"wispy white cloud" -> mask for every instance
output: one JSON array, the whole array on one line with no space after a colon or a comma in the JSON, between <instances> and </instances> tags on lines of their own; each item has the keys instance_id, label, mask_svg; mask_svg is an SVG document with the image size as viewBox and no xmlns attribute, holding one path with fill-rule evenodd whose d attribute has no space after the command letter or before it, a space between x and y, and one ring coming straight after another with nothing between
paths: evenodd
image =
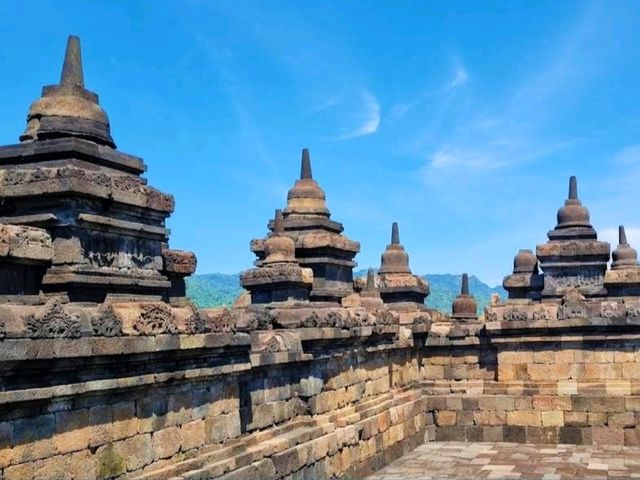
<instances>
[{"instance_id":1,"label":"wispy white cloud","mask_svg":"<svg viewBox=\"0 0 640 480\"><path fill-rule=\"evenodd\" d=\"M341 96L335 95L328 97L321 101L314 107L311 110L312 113L316 113L321 112L332 109L332 108L336 107L341 104L342 100Z\"/></svg>"},{"instance_id":2,"label":"wispy white cloud","mask_svg":"<svg viewBox=\"0 0 640 480\"><path fill-rule=\"evenodd\" d=\"M584 14L578 18L573 28L559 35L556 49L513 88L494 100L488 109L482 101L473 102L466 99L464 107L458 104L454 114L452 109L447 112L455 116L463 115L461 121L454 123L454 128L440 132L435 138L433 131L426 132L428 141L420 143L420 138L413 143L422 153L426 160L422 177L429 180L430 175L447 173L458 174L466 169L474 171L501 168L548 156L576 143L581 139L571 138L557 138L554 133L545 131L546 120L555 116L559 98L566 100L567 92L573 95L595 70L588 54L590 45L596 42L599 34L597 8L587 8ZM448 85L449 91L465 84L470 78L461 62L456 65L455 75ZM625 156L640 155L640 147L625 152Z\"/></svg>"},{"instance_id":3,"label":"wispy white cloud","mask_svg":"<svg viewBox=\"0 0 640 480\"><path fill-rule=\"evenodd\" d=\"M465 85L470 81L470 77L467 71L457 55L454 60L454 67L452 76L446 82L435 87L426 88L415 95L412 98L394 103L389 109L388 119L394 123L402 120L404 116L427 100L442 97L450 97L454 91Z\"/></svg>"},{"instance_id":4,"label":"wispy white cloud","mask_svg":"<svg viewBox=\"0 0 640 480\"><path fill-rule=\"evenodd\" d=\"M451 90L462 86L466 84L469 80L469 76L463 65L457 64L453 79L446 86L447 90Z\"/></svg>"},{"instance_id":5,"label":"wispy white cloud","mask_svg":"<svg viewBox=\"0 0 640 480\"><path fill-rule=\"evenodd\" d=\"M378 131L381 120L381 107L376 97L369 90L361 90L358 95L361 105L361 109L358 115L360 121L357 127L347 132L334 137L334 140L340 141L370 135Z\"/></svg>"},{"instance_id":6,"label":"wispy white cloud","mask_svg":"<svg viewBox=\"0 0 640 480\"><path fill-rule=\"evenodd\" d=\"M431 156L429 167L435 170L440 170L452 168L471 168L475 170L485 170L499 167L501 163L499 159L493 159L484 152L479 152L459 150L454 150L447 146L443 146Z\"/></svg>"}]
</instances>

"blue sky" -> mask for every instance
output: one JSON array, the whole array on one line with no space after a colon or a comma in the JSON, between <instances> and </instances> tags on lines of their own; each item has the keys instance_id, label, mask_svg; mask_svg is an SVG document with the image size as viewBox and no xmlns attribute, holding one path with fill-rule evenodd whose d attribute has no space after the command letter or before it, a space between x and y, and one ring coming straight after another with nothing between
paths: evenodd
<instances>
[{"instance_id":1,"label":"blue sky","mask_svg":"<svg viewBox=\"0 0 640 480\"><path fill-rule=\"evenodd\" d=\"M517 248L535 248L555 224L555 214L566 195L569 175L578 175L580 193L602 238L613 240L617 224L624 223L640 248L640 9L634 1L572 2L373 2L339 1L325 2L165 1L45 2L4 0L0 5L0 144L15 143L24 127L27 107L39 95L42 84L57 83L67 34L81 36L87 88L97 92L110 117L113 136L120 149L146 159L149 183L176 196L176 210L169 222L172 246L197 252L200 272L237 272L252 265L249 239L266 234L266 221L286 202L286 194L299 172L300 149L310 148L315 177L324 189L334 218L345 225L347 235L363 244L357 259L361 267L376 266L390 235L390 222L397 221L414 270L421 273L470 272L495 285L510 271Z\"/></svg>"}]
</instances>

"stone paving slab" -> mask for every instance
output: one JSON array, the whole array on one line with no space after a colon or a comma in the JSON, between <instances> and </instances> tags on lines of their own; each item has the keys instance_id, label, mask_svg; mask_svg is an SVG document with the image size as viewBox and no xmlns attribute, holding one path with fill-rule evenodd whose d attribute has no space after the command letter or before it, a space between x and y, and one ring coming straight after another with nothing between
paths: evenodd
<instances>
[{"instance_id":1,"label":"stone paving slab","mask_svg":"<svg viewBox=\"0 0 640 480\"><path fill-rule=\"evenodd\" d=\"M367 480L399 480L472 479L476 478L499 479L537 479L546 480L640 478L640 448L605 445L535 445L511 443L492 443L436 442L423 445L367 478Z\"/></svg>"}]
</instances>

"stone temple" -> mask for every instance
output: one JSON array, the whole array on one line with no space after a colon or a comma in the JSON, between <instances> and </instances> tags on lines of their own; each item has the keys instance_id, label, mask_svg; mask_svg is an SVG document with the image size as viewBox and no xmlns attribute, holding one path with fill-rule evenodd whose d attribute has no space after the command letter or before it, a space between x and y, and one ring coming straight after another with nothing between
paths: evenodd
<instances>
[{"instance_id":1,"label":"stone temple","mask_svg":"<svg viewBox=\"0 0 640 480\"><path fill-rule=\"evenodd\" d=\"M46 86L27 112L27 124L18 144L0 147L0 454L0 479L310 479L363 478L420 446L436 451L448 442L466 442L475 453L477 442L512 442L526 451L532 445L592 445L605 451L640 446L640 263L621 226L616 247L599 240L588 211L578 195L578 179L570 177L568 194L546 243L516 253L512 272L503 279L508 299L494 298L480 316L465 273L450 313L425 307L430 285L414 273L395 222L378 271L369 270L366 281L352 277L360 244L346 236L343 225L332 219L323 190L313 176L309 150L303 149L300 176L266 225L266 235L250 242L256 261L239 278L247 293L230 309L197 309L185 296L185 278L196 270L195 254L171 249L165 221L174 209L174 197L150 187L143 176L147 167L143 159L117 150L106 112L100 107L97 95L85 87L79 38L69 37L59 84ZM547 187L562 202L564 179L554 179Z\"/></svg>"}]
</instances>

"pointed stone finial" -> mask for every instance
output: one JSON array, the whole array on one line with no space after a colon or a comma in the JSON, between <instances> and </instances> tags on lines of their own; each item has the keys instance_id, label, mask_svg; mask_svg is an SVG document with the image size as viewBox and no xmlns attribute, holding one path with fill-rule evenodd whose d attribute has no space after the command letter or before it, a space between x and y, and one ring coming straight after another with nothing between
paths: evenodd
<instances>
[{"instance_id":1,"label":"pointed stone finial","mask_svg":"<svg viewBox=\"0 0 640 480\"><path fill-rule=\"evenodd\" d=\"M369 268L367 274L367 279L365 289L367 291L371 291L375 290L375 276L373 268Z\"/></svg>"},{"instance_id":2,"label":"pointed stone finial","mask_svg":"<svg viewBox=\"0 0 640 480\"><path fill-rule=\"evenodd\" d=\"M75 36L69 36L68 38L63 66L61 75L60 84L63 85L84 87L84 83L80 41L79 37Z\"/></svg>"},{"instance_id":3,"label":"pointed stone finial","mask_svg":"<svg viewBox=\"0 0 640 480\"><path fill-rule=\"evenodd\" d=\"M570 176L568 200L578 200L577 180L576 176Z\"/></svg>"},{"instance_id":4,"label":"pointed stone finial","mask_svg":"<svg viewBox=\"0 0 640 480\"><path fill-rule=\"evenodd\" d=\"M468 274L463 272L462 279L461 295L469 295L469 283Z\"/></svg>"},{"instance_id":5,"label":"pointed stone finial","mask_svg":"<svg viewBox=\"0 0 640 480\"><path fill-rule=\"evenodd\" d=\"M281 209L276 209L275 214L274 226L273 233L276 235L280 235L284 234L283 214Z\"/></svg>"},{"instance_id":6,"label":"pointed stone finial","mask_svg":"<svg viewBox=\"0 0 640 480\"><path fill-rule=\"evenodd\" d=\"M394 245L398 245L400 244L399 231L398 223L397 222L393 222L392 227L391 244Z\"/></svg>"},{"instance_id":7,"label":"pointed stone finial","mask_svg":"<svg viewBox=\"0 0 640 480\"><path fill-rule=\"evenodd\" d=\"M627 245L628 243L625 230L623 225L620 225L619 228L619 244L622 245Z\"/></svg>"},{"instance_id":8,"label":"pointed stone finial","mask_svg":"<svg viewBox=\"0 0 640 480\"><path fill-rule=\"evenodd\" d=\"M302 150L301 167L301 173L300 180L308 179L312 179L312 172L309 152L310 151L306 148Z\"/></svg>"}]
</instances>

